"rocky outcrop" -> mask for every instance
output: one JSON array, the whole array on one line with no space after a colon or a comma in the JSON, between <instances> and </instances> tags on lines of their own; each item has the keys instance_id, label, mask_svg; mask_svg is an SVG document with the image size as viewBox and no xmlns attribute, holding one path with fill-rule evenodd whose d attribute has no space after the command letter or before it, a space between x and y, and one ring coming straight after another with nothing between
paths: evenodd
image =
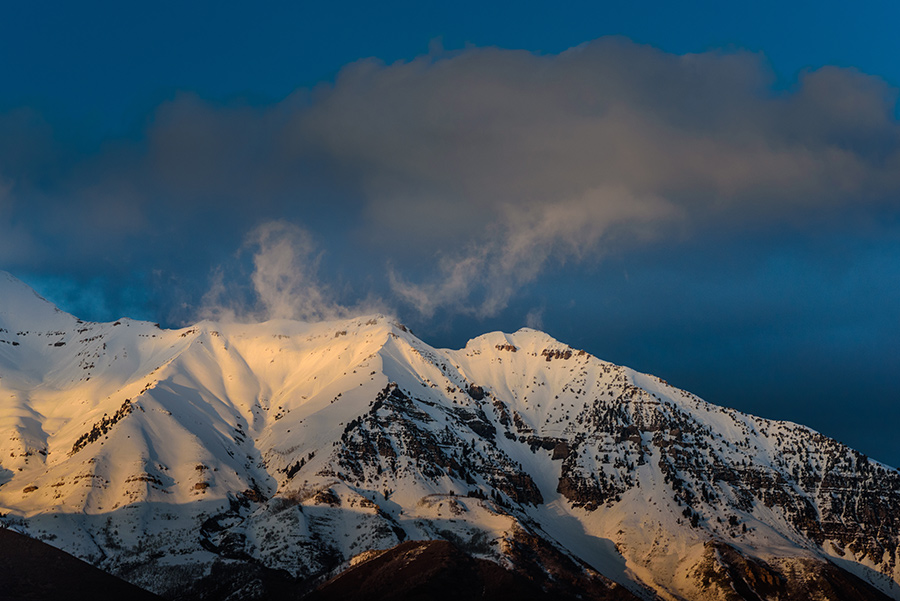
<instances>
[{"instance_id":1,"label":"rocky outcrop","mask_svg":"<svg viewBox=\"0 0 900 601\"><path fill-rule=\"evenodd\" d=\"M441 415L444 426L435 428L437 420L422 409L422 403L392 384L377 394L368 413L348 423L341 438L342 444L335 454L336 464L344 471L334 474L353 483L371 484L389 480L405 473L413 472L436 483L445 479L455 480L461 488L481 484L487 492L501 493L512 503L537 504L544 502L541 493L531 476L497 447L495 439L496 429L482 409L472 409L434 407ZM467 431L475 433L481 440L481 445L466 442L467 437L460 434Z\"/></svg>"},{"instance_id":2,"label":"rocky outcrop","mask_svg":"<svg viewBox=\"0 0 900 601\"><path fill-rule=\"evenodd\" d=\"M804 559L781 560L775 563L770 563L747 556L731 546L720 542L711 542L706 544L706 550L701 561L692 568L691 575L697 584L698 591L724 601L759 601L776 598L780 601L807 601L811 599L839 599L845 601L889 601L890 598L861 579L827 562Z\"/></svg>"}]
</instances>

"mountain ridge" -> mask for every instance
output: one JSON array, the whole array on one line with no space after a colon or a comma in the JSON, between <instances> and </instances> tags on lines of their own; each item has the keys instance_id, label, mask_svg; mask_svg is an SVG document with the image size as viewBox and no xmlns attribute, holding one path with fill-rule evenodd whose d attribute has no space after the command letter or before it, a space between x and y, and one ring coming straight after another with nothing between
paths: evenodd
<instances>
[{"instance_id":1,"label":"mountain ridge","mask_svg":"<svg viewBox=\"0 0 900 601\"><path fill-rule=\"evenodd\" d=\"M16 300L24 315L53 315L46 327L28 317L24 330L7 304L0 347L0 508L4 522L156 592L170 595L215 564L287 571L294 579L314 579L371 550L391 548L405 540L448 540L464 552L525 573L529 547L572 558L574 567L638 598L716 599L733 589L740 574L783 582L783 592L810 573L823 583L832 569L846 570L868 584L843 583L848 588L870 586L897 600L900 473L806 427L759 418L712 405L655 377L602 361L533 329L483 334L459 350L433 349L392 318L380 315L311 324L281 320L256 324L201 323L172 331L129 319L103 324L82 321L32 300L23 284L3 275L0 296L36 302L40 310Z\"/></svg>"}]
</instances>

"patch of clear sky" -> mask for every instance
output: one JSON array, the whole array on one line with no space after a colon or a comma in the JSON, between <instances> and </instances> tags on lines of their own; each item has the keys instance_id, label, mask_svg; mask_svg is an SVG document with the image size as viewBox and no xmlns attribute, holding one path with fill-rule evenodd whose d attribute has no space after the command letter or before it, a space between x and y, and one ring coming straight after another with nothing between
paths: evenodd
<instances>
[{"instance_id":1,"label":"patch of clear sky","mask_svg":"<svg viewBox=\"0 0 900 601\"><path fill-rule=\"evenodd\" d=\"M776 87L789 87L801 71L827 65L855 67L900 87L900 36L896 35L900 4L886 0L851 3L822 1L732 3L706 0L689 2L481 2L425 3L410 1L379 3L274 2L261 5L233 1L163 2L150 3L89 2L10 2L1 9L0 33L0 111L21 106L36 107L53 120L74 121L101 136L139 130L151 108L178 90L194 92L207 99L263 103L280 100L295 90L333 79L342 66L360 58L373 56L388 62L407 60L426 52L436 40L449 50L471 45L522 49L552 54L603 35L619 35L675 53L698 52L714 48L747 50L764 54L771 63Z\"/></svg>"}]
</instances>

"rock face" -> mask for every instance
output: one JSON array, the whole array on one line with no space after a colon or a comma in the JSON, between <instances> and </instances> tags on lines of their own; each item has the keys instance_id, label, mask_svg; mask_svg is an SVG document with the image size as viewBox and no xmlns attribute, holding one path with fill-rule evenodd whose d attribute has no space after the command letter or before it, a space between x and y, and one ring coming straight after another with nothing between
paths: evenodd
<instances>
[{"instance_id":1,"label":"rock face","mask_svg":"<svg viewBox=\"0 0 900 601\"><path fill-rule=\"evenodd\" d=\"M87 323L61 312L7 275L0 278L0 521L168 598L259 599L306 593L378 551L408 548L412 541L445 541L451 546L421 547L469 574L499 570L529 594L592 594L589 598L693 599L899 598L900 473L803 426L762 419L707 403L656 378L605 362L533 330L482 335L460 350L433 349L390 318L378 316L315 324L279 321L250 325L203 323L176 331L141 322Z\"/></svg>"}]
</instances>

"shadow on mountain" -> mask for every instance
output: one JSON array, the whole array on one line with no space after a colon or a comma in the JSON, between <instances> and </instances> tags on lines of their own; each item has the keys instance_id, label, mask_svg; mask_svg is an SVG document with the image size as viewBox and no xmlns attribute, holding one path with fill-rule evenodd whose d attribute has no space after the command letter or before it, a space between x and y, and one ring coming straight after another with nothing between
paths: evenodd
<instances>
[{"instance_id":1,"label":"shadow on mountain","mask_svg":"<svg viewBox=\"0 0 900 601\"><path fill-rule=\"evenodd\" d=\"M176 601L201 600L205 601L248 600L284 601L302 599L306 601L433 601L468 599L491 600L513 598L519 601L631 601L638 599L625 589L595 573L586 572L566 557L560 564L546 556L547 549L530 549L520 555L531 555L514 570L507 569L492 561L473 557L446 540L407 541L385 551L373 552L373 557L346 569L324 582L320 579L301 580L292 578L285 572L268 569L258 564L228 561L214 563L209 573L185 578L181 594L167 596ZM550 554L564 557L553 549Z\"/></svg>"},{"instance_id":2,"label":"shadow on mountain","mask_svg":"<svg viewBox=\"0 0 900 601\"><path fill-rule=\"evenodd\" d=\"M520 531L507 541L507 567L475 556L448 540L406 541L387 550L369 552L369 557L341 571L343 558L323 546L320 564L330 576L292 577L288 572L269 568L235 549L206 547L218 557L210 563L160 563L151 557L118 567L119 575L164 593L161 598L42 542L8 529L0 529L0 599L13 601L74 600L96 601L106 599L193 601L437 601L467 599L515 599L519 601L634 601L638 596L557 549L555 545L534 534ZM777 598L783 601L802 601L813 598L853 601L889 601L889 597L851 573L827 561L796 558L786 564L778 560L766 562L745 555L727 543L709 541L703 558L692 570L703 592L728 601L758 601Z\"/></svg>"},{"instance_id":3,"label":"shadow on mountain","mask_svg":"<svg viewBox=\"0 0 900 601\"><path fill-rule=\"evenodd\" d=\"M62 599L70 601L96 601L106 599L126 599L130 601L161 601L162 598L107 573L50 545L8 529L0 529L0 598L7 601L56 601Z\"/></svg>"}]
</instances>

